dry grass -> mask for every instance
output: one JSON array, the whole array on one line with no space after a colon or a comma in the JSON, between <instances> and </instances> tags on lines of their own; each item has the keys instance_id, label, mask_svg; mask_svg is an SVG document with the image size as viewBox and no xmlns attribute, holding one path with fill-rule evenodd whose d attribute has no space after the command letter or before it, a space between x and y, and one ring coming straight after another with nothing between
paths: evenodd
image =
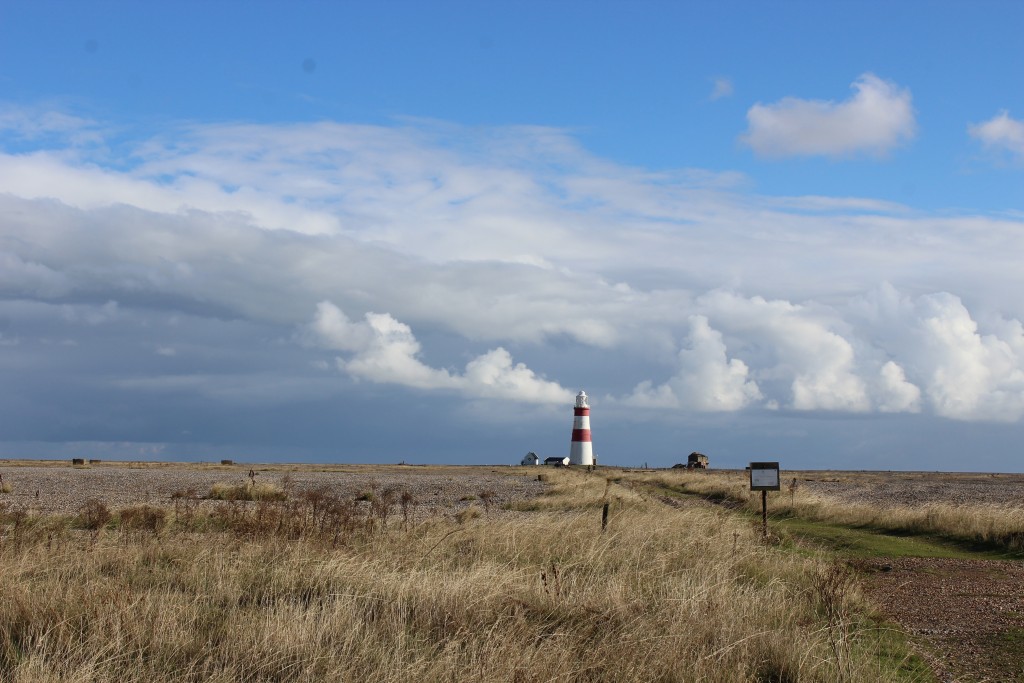
<instances>
[{"instance_id":1,"label":"dry grass","mask_svg":"<svg viewBox=\"0 0 1024 683\"><path fill-rule=\"evenodd\" d=\"M559 471L534 512L467 516L460 521L436 514L417 519L414 500L389 506L340 498L327 490L301 491L283 501L199 503L183 497L175 510L142 506L104 516L97 505L79 532L66 520L0 511L0 681L438 681L898 681L890 661L876 657L885 638L864 619L858 590L824 563L760 544L748 523L722 509L671 509L595 475ZM606 533L600 531L600 507L610 501L613 513Z\"/></svg>"},{"instance_id":2,"label":"dry grass","mask_svg":"<svg viewBox=\"0 0 1024 683\"><path fill-rule=\"evenodd\" d=\"M984 543L1012 550L1024 550L1024 507L992 504L955 504L939 502L915 506L896 505L890 506L855 503L812 493L800 486L798 480L796 488L784 483L782 492L771 494L770 508L773 515L790 515L812 520L846 525L935 535L972 543ZM651 484L739 504L754 512L760 512L760 495L750 491L746 473L732 472L700 472L673 471L660 473L624 473L625 480ZM886 482L879 480L877 486L884 487Z\"/></svg>"},{"instance_id":3,"label":"dry grass","mask_svg":"<svg viewBox=\"0 0 1024 683\"><path fill-rule=\"evenodd\" d=\"M246 481L242 483L230 484L220 482L216 483L211 487L207 497L213 500L238 501L278 501L285 500L288 496L285 490L276 484L268 482Z\"/></svg>"}]
</instances>

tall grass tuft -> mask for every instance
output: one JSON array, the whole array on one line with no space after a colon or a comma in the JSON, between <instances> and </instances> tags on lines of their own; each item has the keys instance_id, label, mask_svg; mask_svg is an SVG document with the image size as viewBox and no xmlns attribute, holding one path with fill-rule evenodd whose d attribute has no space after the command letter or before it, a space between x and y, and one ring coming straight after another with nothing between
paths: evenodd
<instances>
[{"instance_id":1,"label":"tall grass tuft","mask_svg":"<svg viewBox=\"0 0 1024 683\"><path fill-rule=\"evenodd\" d=\"M219 482L212 485L208 495L208 499L234 501L274 501L285 500L288 496L285 490L276 484L265 482L256 482L252 480L241 483L231 484Z\"/></svg>"}]
</instances>

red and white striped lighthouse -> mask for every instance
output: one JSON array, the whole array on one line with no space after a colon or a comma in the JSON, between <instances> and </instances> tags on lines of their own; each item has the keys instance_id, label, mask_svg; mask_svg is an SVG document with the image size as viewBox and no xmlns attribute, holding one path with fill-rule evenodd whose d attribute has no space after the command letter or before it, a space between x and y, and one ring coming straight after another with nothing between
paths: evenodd
<instances>
[{"instance_id":1,"label":"red and white striped lighthouse","mask_svg":"<svg viewBox=\"0 0 1024 683\"><path fill-rule=\"evenodd\" d=\"M570 464L575 465L589 466L594 465L590 427L590 410L586 393L581 390L575 399L574 418L570 451Z\"/></svg>"}]
</instances>

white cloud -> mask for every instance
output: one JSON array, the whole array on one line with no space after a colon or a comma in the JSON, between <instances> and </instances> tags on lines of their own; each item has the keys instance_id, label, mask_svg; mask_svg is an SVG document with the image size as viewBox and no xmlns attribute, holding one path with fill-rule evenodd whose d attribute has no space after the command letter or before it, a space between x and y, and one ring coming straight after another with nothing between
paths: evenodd
<instances>
[{"instance_id":1,"label":"white cloud","mask_svg":"<svg viewBox=\"0 0 1024 683\"><path fill-rule=\"evenodd\" d=\"M920 412L921 392L917 386L907 381L903 368L895 362L890 360L883 364L879 372L878 379L879 383L876 392L879 398L878 405L878 411L891 413L898 412L908 412L915 413Z\"/></svg>"},{"instance_id":2,"label":"white cloud","mask_svg":"<svg viewBox=\"0 0 1024 683\"><path fill-rule=\"evenodd\" d=\"M711 328L705 316L691 316L687 347L678 352L679 369L676 375L665 384L656 387L649 381L641 382L625 400L627 404L642 407L682 408L703 411L732 411L739 410L761 399L761 393L756 383L749 379L749 369L743 361L735 358L730 359L721 333Z\"/></svg>"},{"instance_id":3,"label":"white cloud","mask_svg":"<svg viewBox=\"0 0 1024 683\"><path fill-rule=\"evenodd\" d=\"M388 314L366 313L365 322L360 324L370 334L366 347L354 349L356 354L350 359L338 358L338 366L352 376L380 383L391 383L423 389L455 389L460 382L446 370L431 368L417 359L421 349L409 326L396 320Z\"/></svg>"},{"instance_id":4,"label":"white cloud","mask_svg":"<svg viewBox=\"0 0 1024 683\"><path fill-rule=\"evenodd\" d=\"M938 415L960 419L988 419L1015 421L1024 416L1024 359L1011 343L994 335L979 335L977 324L958 297L946 293L923 297L916 306L920 316L920 331L923 338L923 354L927 367L926 393Z\"/></svg>"},{"instance_id":5,"label":"white cloud","mask_svg":"<svg viewBox=\"0 0 1024 683\"><path fill-rule=\"evenodd\" d=\"M342 310L329 301L323 301L317 304L317 308L311 328L312 335L311 340L331 349L343 351L360 351L369 347L373 339L373 330L369 325L351 322Z\"/></svg>"},{"instance_id":6,"label":"white cloud","mask_svg":"<svg viewBox=\"0 0 1024 683\"><path fill-rule=\"evenodd\" d=\"M781 300L768 301L761 297L746 298L722 291L710 293L700 301L709 316L725 328L756 344L766 347L767 352L763 360L766 376L788 380L791 393L790 407L797 410L835 410L861 412L871 408L865 383L856 371L853 347L847 339L829 328L827 322L805 307Z\"/></svg>"},{"instance_id":7,"label":"white cloud","mask_svg":"<svg viewBox=\"0 0 1024 683\"><path fill-rule=\"evenodd\" d=\"M568 405L572 402L574 393L558 384L539 377L522 363L514 363L510 353L500 346L480 356L467 363L463 380L465 386L472 395L487 398L497 398L536 403L561 404Z\"/></svg>"},{"instance_id":8,"label":"white cloud","mask_svg":"<svg viewBox=\"0 0 1024 683\"><path fill-rule=\"evenodd\" d=\"M8 132L30 141L49 139L65 140L75 145L97 143L102 141L102 135L96 122L53 109L40 106L31 107L0 105L0 131Z\"/></svg>"},{"instance_id":9,"label":"white cloud","mask_svg":"<svg viewBox=\"0 0 1024 683\"><path fill-rule=\"evenodd\" d=\"M896 373L894 368L882 369L891 376L885 382L896 389L893 402L882 402L879 408L884 410L899 406L901 394L909 410L916 410L919 404L912 386L920 392L920 403L928 406L936 415L961 420L1016 421L1024 415L1024 331L1019 320L995 319L985 333L959 297L943 292L912 297L901 293L891 285L886 284L854 304L851 319L881 352L899 362L901 372ZM899 389L904 370L906 385Z\"/></svg>"},{"instance_id":10,"label":"white cloud","mask_svg":"<svg viewBox=\"0 0 1024 683\"><path fill-rule=\"evenodd\" d=\"M463 375L452 374L448 370L429 367L420 360L421 347L409 327L387 314L366 313L365 322L354 323L333 303L325 301L319 304L307 337L331 349L352 352L351 357L340 357L336 360L338 368L355 378L380 383L390 383L422 389L441 389L456 390L472 397L497 398L534 403L571 403L573 394L556 383L542 379L522 363L514 364L508 351L500 346L468 362Z\"/></svg>"},{"instance_id":11,"label":"white cloud","mask_svg":"<svg viewBox=\"0 0 1024 683\"><path fill-rule=\"evenodd\" d=\"M882 155L915 136L916 123L909 90L865 72L852 85L855 94L843 102L809 100L787 97L773 104L755 104L747 113L748 129L741 139L760 155L770 157L803 156L847 156L859 153Z\"/></svg>"},{"instance_id":12,"label":"white cloud","mask_svg":"<svg viewBox=\"0 0 1024 683\"><path fill-rule=\"evenodd\" d=\"M968 130L970 135L981 142L987 148L1006 151L1020 159L1024 159L1024 121L1011 118L1007 111L1003 110L993 118L982 123L969 125Z\"/></svg>"},{"instance_id":13,"label":"white cloud","mask_svg":"<svg viewBox=\"0 0 1024 683\"><path fill-rule=\"evenodd\" d=\"M732 96L734 92L734 86L730 78L720 76L713 79L713 87L709 99L714 101Z\"/></svg>"}]
</instances>

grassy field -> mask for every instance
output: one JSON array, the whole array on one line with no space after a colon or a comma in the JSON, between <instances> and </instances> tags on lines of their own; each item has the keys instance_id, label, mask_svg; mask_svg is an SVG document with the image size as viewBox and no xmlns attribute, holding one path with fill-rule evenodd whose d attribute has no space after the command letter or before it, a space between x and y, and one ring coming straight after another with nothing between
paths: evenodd
<instances>
[{"instance_id":1,"label":"grassy field","mask_svg":"<svg viewBox=\"0 0 1024 683\"><path fill-rule=\"evenodd\" d=\"M583 472L547 470L548 493L498 508L478 499L453 514L419 509L414 496L342 497L325 488L303 489L257 501L177 499L169 506L138 505L109 511L102 501L90 501L74 516L40 515L0 502L0 680L7 681L577 681L932 681L922 663L908 656L904 636L876 621L849 571L824 555L800 553L761 541L750 519L719 506L671 507L633 486ZM604 503L609 504L608 528L601 530Z\"/></svg>"},{"instance_id":2,"label":"grassy field","mask_svg":"<svg viewBox=\"0 0 1024 683\"><path fill-rule=\"evenodd\" d=\"M994 557L1024 557L1024 506L1018 500L1019 485L1007 486L1005 502L973 503L969 501L949 502L938 496L934 501L911 505L892 503L886 500L889 488L908 475L875 473L829 473L826 478L848 477L860 483L867 482L878 495L872 502L854 502L816 493L807 485L801 485L802 476L793 476L778 493L771 493L770 512L774 528L800 535L817 537L828 545L839 547L836 543L850 542L850 549L860 553L892 555L900 543L930 547L909 552L917 556L954 556L958 553L985 554ZM760 495L750 491L746 472L676 471L624 472L621 478L625 483L669 495L694 495L758 515L762 512ZM992 480L992 475L950 475L932 475L933 480L943 476L949 480L946 488L955 490L957 481L963 479ZM871 543L882 544L872 551Z\"/></svg>"}]
</instances>

